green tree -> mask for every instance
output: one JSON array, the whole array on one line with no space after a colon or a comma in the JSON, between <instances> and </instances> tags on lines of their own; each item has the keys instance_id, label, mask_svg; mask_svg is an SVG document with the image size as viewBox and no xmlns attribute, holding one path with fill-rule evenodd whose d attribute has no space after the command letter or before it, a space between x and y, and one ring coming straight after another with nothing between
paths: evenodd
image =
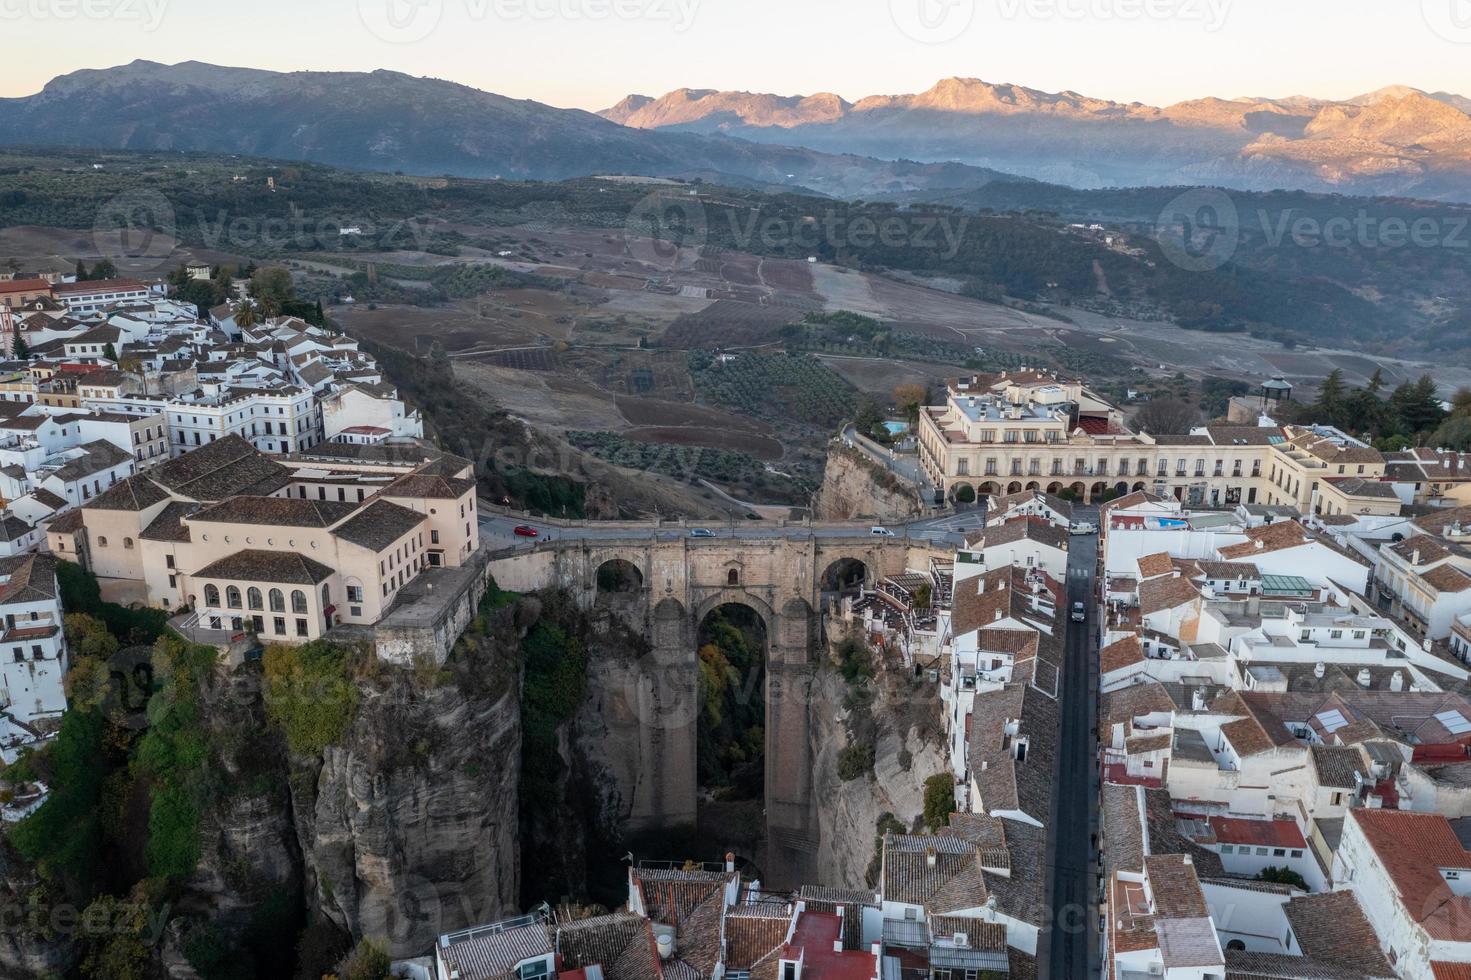
<instances>
[{"instance_id":1,"label":"green tree","mask_svg":"<svg viewBox=\"0 0 1471 980\"><path fill-rule=\"evenodd\" d=\"M118 277L118 270L115 264L109 259L104 258L100 260L94 265L88 278L95 281L111 279Z\"/></svg>"},{"instance_id":2,"label":"green tree","mask_svg":"<svg viewBox=\"0 0 1471 980\"><path fill-rule=\"evenodd\" d=\"M243 329L250 329L259 323L260 319L256 305L247 299L235 305L233 312L233 318L236 324Z\"/></svg>"},{"instance_id":3,"label":"green tree","mask_svg":"<svg viewBox=\"0 0 1471 980\"><path fill-rule=\"evenodd\" d=\"M115 363L118 358L114 344L110 342L104 346L103 355L104 358Z\"/></svg>"},{"instance_id":4,"label":"green tree","mask_svg":"<svg viewBox=\"0 0 1471 980\"><path fill-rule=\"evenodd\" d=\"M1313 406L1314 416L1320 422L1327 425L1338 426L1344 423L1347 403L1347 392L1341 369L1335 368L1323 381Z\"/></svg>"},{"instance_id":5,"label":"green tree","mask_svg":"<svg viewBox=\"0 0 1471 980\"><path fill-rule=\"evenodd\" d=\"M1429 440L1429 444L1438 448L1444 448L1462 452L1471 450L1471 416L1463 415L1454 415L1439 426Z\"/></svg>"},{"instance_id":6,"label":"green tree","mask_svg":"<svg viewBox=\"0 0 1471 980\"><path fill-rule=\"evenodd\" d=\"M1439 424L1446 413L1441 406L1437 387L1433 379L1427 374L1416 381L1401 383L1390 396L1390 406L1400 432L1411 436L1426 432Z\"/></svg>"},{"instance_id":7,"label":"green tree","mask_svg":"<svg viewBox=\"0 0 1471 980\"><path fill-rule=\"evenodd\" d=\"M22 334L21 330L18 325L13 332L13 336L11 354L14 359L19 360L28 360L30 355L30 350Z\"/></svg>"},{"instance_id":8,"label":"green tree","mask_svg":"<svg viewBox=\"0 0 1471 980\"><path fill-rule=\"evenodd\" d=\"M926 779L924 786L923 804L924 820L931 832L937 832L948 825L949 816L956 810L954 778L948 773L939 773Z\"/></svg>"},{"instance_id":9,"label":"green tree","mask_svg":"<svg viewBox=\"0 0 1471 980\"><path fill-rule=\"evenodd\" d=\"M251 278L249 289L250 294L260 305L264 314L268 318L280 315L287 304L295 299L294 287L290 271L283 267L273 266L260 269Z\"/></svg>"},{"instance_id":10,"label":"green tree","mask_svg":"<svg viewBox=\"0 0 1471 980\"><path fill-rule=\"evenodd\" d=\"M77 260L74 270L74 276L79 281L85 281L89 279L89 275L88 270L84 262Z\"/></svg>"}]
</instances>

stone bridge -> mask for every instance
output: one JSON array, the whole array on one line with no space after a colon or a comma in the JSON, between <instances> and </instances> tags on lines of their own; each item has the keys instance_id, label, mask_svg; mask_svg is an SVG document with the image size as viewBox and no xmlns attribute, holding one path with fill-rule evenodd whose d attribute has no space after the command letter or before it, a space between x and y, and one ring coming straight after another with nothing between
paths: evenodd
<instances>
[{"instance_id":1,"label":"stone bridge","mask_svg":"<svg viewBox=\"0 0 1471 980\"><path fill-rule=\"evenodd\" d=\"M566 588L587 608L600 602L599 573L617 569L632 588L615 599L620 613L647 638L651 649L628 693L626 709L636 717L639 736L637 775L630 807L630 829L645 830L696 823L697 640L704 618L722 605L737 604L753 610L764 624L767 641L765 795L768 841L767 865L774 875L799 877L818 846L811 737L814 681L821 654L823 596L838 571L861 572L867 584L910 567L926 567L931 555L949 555L926 539L872 536L866 528L807 526L773 529L769 534L697 539L681 531L649 532L622 538L552 540L492 560L490 570L501 587L522 591L551 586Z\"/></svg>"}]
</instances>

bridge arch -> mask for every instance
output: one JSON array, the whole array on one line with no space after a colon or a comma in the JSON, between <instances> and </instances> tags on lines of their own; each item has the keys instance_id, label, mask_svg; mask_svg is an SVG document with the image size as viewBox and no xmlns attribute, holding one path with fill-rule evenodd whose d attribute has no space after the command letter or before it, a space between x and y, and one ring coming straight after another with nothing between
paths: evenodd
<instances>
[{"instance_id":1,"label":"bridge arch","mask_svg":"<svg viewBox=\"0 0 1471 980\"><path fill-rule=\"evenodd\" d=\"M828 564L819 578L819 590L824 593L838 593L855 591L857 587L868 583L872 579L866 562L858 557L843 556L835 559Z\"/></svg>"},{"instance_id":2,"label":"bridge arch","mask_svg":"<svg viewBox=\"0 0 1471 980\"><path fill-rule=\"evenodd\" d=\"M597 568L593 578L598 600L605 601L612 597L629 597L641 594L644 589L644 574L637 564L627 559L615 557L605 560Z\"/></svg>"}]
</instances>

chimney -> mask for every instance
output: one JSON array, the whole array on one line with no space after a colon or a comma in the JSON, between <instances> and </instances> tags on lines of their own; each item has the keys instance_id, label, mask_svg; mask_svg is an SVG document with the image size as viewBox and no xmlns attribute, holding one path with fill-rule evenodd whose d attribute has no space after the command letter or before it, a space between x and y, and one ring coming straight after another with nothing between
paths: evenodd
<instances>
[{"instance_id":1,"label":"chimney","mask_svg":"<svg viewBox=\"0 0 1471 980\"><path fill-rule=\"evenodd\" d=\"M731 852L727 852L725 856L725 869L726 873L733 873L735 870L735 855Z\"/></svg>"},{"instance_id":2,"label":"chimney","mask_svg":"<svg viewBox=\"0 0 1471 980\"><path fill-rule=\"evenodd\" d=\"M1396 670L1391 677L1390 682L1390 691L1397 692L1403 691L1404 687L1403 671Z\"/></svg>"},{"instance_id":3,"label":"chimney","mask_svg":"<svg viewBox=\"0 0 1471 980\"><path fill-rule=\"evenodd\" d=\"M926 848L926 866L929 868L934 868L937 863L937 854L935 849L932 845Z\"/></svg>"},{"instance_id":4,"label":"chimney","mask_svg":"<svg viewBox=\"0 0 1471 980\"><path fill-rule=\"evenodd\" d=\"M1193 860L1191 855L1187 854L1182 856L1183 862L1186 866L1193 866Z\"/></svg>"},{"instance_id":5,"label":"chimney","mask_svg":"<svg viewBox=\"0 0 1471 980\"><path fill-rule=\"evenodd\" d=\"M1368 688L1372 682L1372 676L1368 668L1366 667L1360 669L1356 677L1356 681L1361 687Z\"/></svg>"},{"instance_id":6,"label":"chimney","mask_svg":"<svg viewBox=\"0 0 1471 980\"><path fill-rule=\"evenodd\" d=\"M1421 553L1418 548L1412 551L1411 560L1412 566L1418 566L1420 563L1420 559Z\"/></svg>"},{"instance_id":7,"label":"chimney","mask_svg":"<svg viewBox=\"0 0 1471 980\"><path fill-rule=\"evenodd\" d=\"M1004 618L1003 611L999 608L994 611L994 615L993 622L1002 620Z\"/></svg>"},{"instance_id":8,"label":"chimney","mask_svg":"<svg viewBox=\"0 0 1471 980\"><path fill-rule=\"evenodd\" d=\"M1315 663L1314 672L1314 677L1318 679L1324 678L1326 671L1326 665L1322 662Z\"/></svg>"},{"instance_id":9,"label":"chimney","mask_svg":"<svg viewBox=\"0 0 1471 980\"><path fill-rule=\"evenodd\" d=\"M1264 549L1264 542L1259 538L1253 541L1254 546L1255 550L1260 551Z\"/></svg>"}]
</instances>

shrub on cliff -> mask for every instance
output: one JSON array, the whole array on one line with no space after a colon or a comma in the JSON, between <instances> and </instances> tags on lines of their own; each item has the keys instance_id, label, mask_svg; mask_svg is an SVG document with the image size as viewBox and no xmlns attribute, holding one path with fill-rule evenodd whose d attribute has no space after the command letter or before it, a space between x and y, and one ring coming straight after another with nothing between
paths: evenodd
<instances>
[{"instance_id":1,"label":"shrub on cliff","mask_svg":"<svg viewBox=\"0 0 1471 980\"><path fill-rule=\"evenodd\" d=\"M838 761L838 776L845 782L872 775L874 764L874 748L870 745L852 744L841 751Z\"/></svg>"},{"instance_id":2,"label":"shrub on cliff","mask_svg":"<svg viewBox=\"0 0 1471 980\"><path fill-rule=\"evenodd\" d=\"M350 675L351 653L322 639L296 647L276 645L267 648L263 656L264 682L263 694L268 714L282 729L292 752L304 755L316 755L345 736L355 712L358 700L358 689Z\"/></svg>"},{"instance_id":3,"label":"shrub on cliff","mask_svg":"<svg viewBox=\"0 0 1471 980\"><path fill-rule=\"evenodd\" d=\"M927 778L924 784L924 818L926 824L932 832L937 832L948 825L948 817L956 810L954 778L948 773L940 773Z\"/></svg>"}]
</instances>

